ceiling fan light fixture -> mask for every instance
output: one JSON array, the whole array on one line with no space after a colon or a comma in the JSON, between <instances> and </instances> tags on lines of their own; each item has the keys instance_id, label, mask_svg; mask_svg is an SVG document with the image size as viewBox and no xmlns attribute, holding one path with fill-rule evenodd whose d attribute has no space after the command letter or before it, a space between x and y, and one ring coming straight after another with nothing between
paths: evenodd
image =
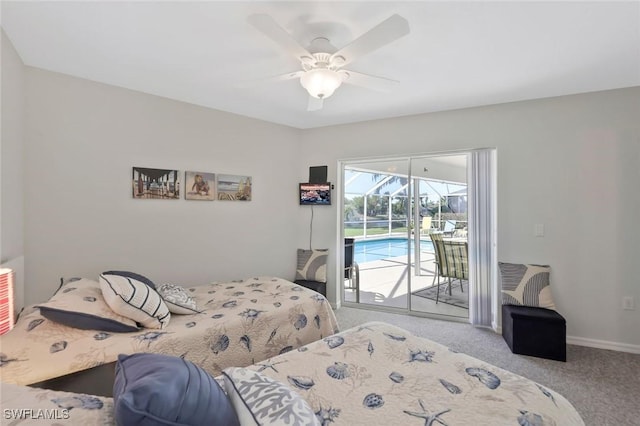
<instances>
[{"instance_id":1,"label":"ceiling fan light fixture","mask_svg":"<svg viewBox=\"0 0 640 426\"><path fill-rule=\"evenodd\" d=\"M343 78L338 72L324 68L319 68L307 71L300 78L301 85L308 91L309 95L319 99L324 99L332 95L337 88L342 84Z\"/></svg>"}]
</instances>

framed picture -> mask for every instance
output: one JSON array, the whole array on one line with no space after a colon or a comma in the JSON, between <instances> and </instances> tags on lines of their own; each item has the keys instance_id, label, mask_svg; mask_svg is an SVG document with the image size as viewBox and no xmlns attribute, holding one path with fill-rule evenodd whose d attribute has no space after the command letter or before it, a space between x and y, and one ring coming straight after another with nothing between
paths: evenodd
<instances>
[{"instance_id":1,"label":"framed picture","mask_svg":"<svg viewBox=\"0 0 640 426\"><path fill-rule=\"evenodd\" d=\"M217 179L217 196L219 200L246 201L251 201L252 193L252 179L250 176L224 175L218 174Z\"/></svg>"},{"instance_id":2,"label":"framed picture","mask_svg":"<svg viewBox=\"0 0 640 426\"><path fill-rule=\"evenodd\" d=\"M185 174L185 198L188 200L208 200L210 201L215 200L215 174L213 173L186 171Z\"/></svg>"},{"instance_id":3,"label":"framed picture","mask_svg":"<svg viewBox=\"0 0 640 426\"><path fill-rule=\"evenodd\" d=\"M149 168L133 167L132 178L132 193L134 199L180 199L180 175L178 170Z\"/></svg>"}]
</instances>

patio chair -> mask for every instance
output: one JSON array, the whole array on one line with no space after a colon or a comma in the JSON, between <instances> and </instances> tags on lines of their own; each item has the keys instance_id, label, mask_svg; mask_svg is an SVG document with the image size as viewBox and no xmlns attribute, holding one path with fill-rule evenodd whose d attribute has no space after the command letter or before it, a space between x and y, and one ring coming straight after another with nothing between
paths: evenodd
<instances>
[{"instance_id":1,"label":"patio chair","mask_svg":"<svg viewBox=\"0 0 640 426\"><path fill-rule=\"evenodd\" d=\"M428 216L426 216L422 218L421 231L421 235L427 234L427 235L431 233L432 231L431 224L432 226L432 218Z\"/></svg>"},{"instance_id":2,"label":"patio chair","mask_svg":"<svg viewBox=\"0 0 640 426\"><path fill-rule=\"evenodd\" d=\"M443 231L445 235L451 236L455 232L456 226L456 221L454 220L447 220L444 225L444 229Z\"/></svg>"},{"instance_id":3,"label":"patio chair","mask_svg":"<svg viewBox=\"0 0 640 426\"><path fill-rule=\"evenodd\" d=\"M345 261L344 278L348 278L348 285L345 285L344 289L350 289L355 290L356 294L356 302L359 302L359 267L357 263L354 258L355 238L345 238L345 250L344 263Z\"/></svg>"},{"instance_id":4,"label":"patio chair","mask_svg":"<svg viewBox=\"0 0 640 426\"><path fill-rule=\"evenodd\" d=\"M462 280L468 280L468 262L467 243L456 241L445 241L443 233L432 233L430 236L434 246L436 258L436 276L434 276L434 282L437 275L438 283L436 298L436 304L439 300L440 282L439 277L448 278L448 287L449 295L452 295L452 284L451 279L456 278L460 280L461 291L463 292L463 284Z\"/></svg>"}]
</instances>

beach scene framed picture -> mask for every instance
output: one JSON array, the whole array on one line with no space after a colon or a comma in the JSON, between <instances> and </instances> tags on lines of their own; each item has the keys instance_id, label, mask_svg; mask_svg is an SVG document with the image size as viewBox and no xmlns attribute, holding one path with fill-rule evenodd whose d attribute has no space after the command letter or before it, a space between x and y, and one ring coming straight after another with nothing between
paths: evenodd
<instances>
[{"instance_id":1,"label":"beach scene framed picture","mask_svg":"<svg viewBox=\"0 0 640 426\"><path fill-rule=\"evenodd\" d=\"M222 174L217 174L217 197L219 200L240 201L251 201L252 195L252 180L251 176L230 175Z\"/></svg>"}]
</instances>

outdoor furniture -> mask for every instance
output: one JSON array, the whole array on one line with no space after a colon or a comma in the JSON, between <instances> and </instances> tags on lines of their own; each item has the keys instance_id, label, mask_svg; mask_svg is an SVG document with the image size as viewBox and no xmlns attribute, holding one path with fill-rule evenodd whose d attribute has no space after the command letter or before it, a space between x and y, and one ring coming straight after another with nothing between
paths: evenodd
<instances>
[{"instance_id":1,"label":"outdoor furniture","mask_svg":"<svg viewBox=\"0 0 640 426\"><path fill-rule=\"evenodd\" d=\"M446 235L451 236L455 232L456 226L456 221L454 220L448 220L446 221L445 221L443 233Z\"/></svg>"},{"instance_id":2,"label":"outdoor furniture","mask_svg":"<svg viewBox=\"0 0 640 426\"><path fill-rule=\"evenodd\" d=\"M502 305L502 336L513 353L561 361L566 361L566 322L564 317L554 310L544 308L514 305Z\"/></svg>"},{"instance_id":3,"label":"outdoor furniture","mask_svg":"<svg viewBox=\"0 0 640 426\"><path fill-rule=\"evenodd\" d=\"M464 291L462 280L468 280L468 258L467 241L463 239L453 238L445 238L443 233L432 233L430 236L434 246L436 257L436 276L441 277L448 278L448 284L449 296L452 292L451 283L451 279L456 278L460 280L461 291ZM439 295L439 278L436 299L436 303L438 303Z\"/></svg>"},{"instance_id":4,"label":"outdoor furniture","mask_svg":"<svg viewBox=\"0 0 640 426\"><path fill-rule=\"evenodd\" d=\"M357 263L354 259L355 238L345 238L345 251L344 260L345 266L344 273L344 278L348 278L348 285L345 285L344 289L350 289L355 290L356 294L356 302L359 303L359 267Z\"/></svg>"},{"instance_id":5,"label":"outdoor furniture","mask_svg":"<svg viewBox=\"0 0 640 426\"><path fill-rule=\"evenodd\" d=\"M432 227L431 229L432 223L432 218L428 216L424 216L426 217L422 217L421 230L421 234L430 234L432 231Z\"/></svg>"}]
</instances>

